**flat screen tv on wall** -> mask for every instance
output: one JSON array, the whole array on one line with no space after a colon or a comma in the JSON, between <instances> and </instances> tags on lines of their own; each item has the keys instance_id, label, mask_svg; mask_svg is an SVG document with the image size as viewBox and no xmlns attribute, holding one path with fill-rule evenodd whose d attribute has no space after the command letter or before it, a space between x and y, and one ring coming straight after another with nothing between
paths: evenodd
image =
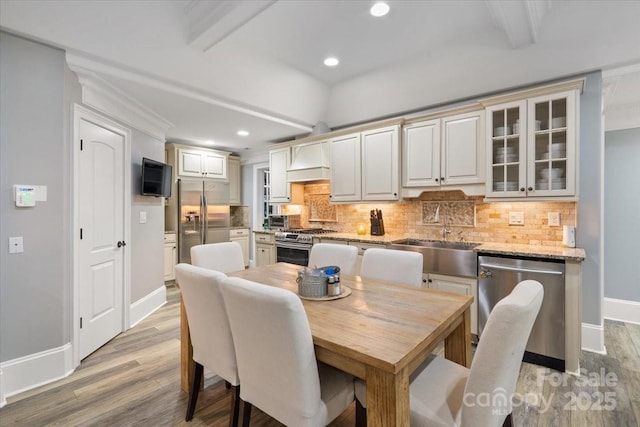
<instances>
[{"instance_id":1,"label":"flat screen tv on wall","mask_svg":"<svg viewBox=\"0 0 640 427\"><path fill-rule=\"evenodd\" d=\"M144 195L160 197L171 197L172 166L167 164L146 158L143 158L142 163L142 173L141 194Z\"/></svg>"}]
</instances>

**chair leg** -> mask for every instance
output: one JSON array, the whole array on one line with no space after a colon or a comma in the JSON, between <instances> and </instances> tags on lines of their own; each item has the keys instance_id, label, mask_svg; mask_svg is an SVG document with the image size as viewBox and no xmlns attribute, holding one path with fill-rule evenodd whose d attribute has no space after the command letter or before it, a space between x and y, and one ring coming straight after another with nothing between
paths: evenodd
<instances>
[{"instance_id":1,"label":"chair leg","mask_svg":"<svg viewBox=\"0 0 640 427\"><path fill-rule=\"evenodd\" d=\"M194 372L192 386L189 398L188 406L185 421L191 421L193 417L199 392L203 374L203 366L196 362Z\"/></svg>"},{"instance_id":2,"label":"chair leg","mask_svg":"<svg viewBox=\"0 0 640 427\"><path fill-rule=\"evenodd\" d=\"M252 408L252 404L248 402L244 401L243 402L243 408L242 423L242 427L249 427L250 425L251 412Z\"/></svg>"},{"instance_id":3,"label":"chair leg","mask_svg":"<svg viewBox=\"0 0 640 427\"><path fill-rule=\"evenodd\" d=\"M356 399L356 414L355 412L356 420L356 427L366 427L367 423L367 412L365 407Z\"/></svg>"},{"instance_id":4,"label":"chair leg","mask_svg":"<svg viewBox=\"0 0 640 427\"><path fill-rule=\"evenodd\" d=\"M239 423L239 416L241 399L240 398L240 386L232 386L231 406L231 410L229 426L232 427L238 427Z\"/></svg>"},{"instance_id":5,"label":"chair leg","mask_svg":"<svg viewBox=\"0 0 640 427\"><path fill-rule=\"evenodd\" d=\"M510 413L505 419L504 424L503 422L503 427L513 427L513 413Z\"/></svg>"}]
</instances>

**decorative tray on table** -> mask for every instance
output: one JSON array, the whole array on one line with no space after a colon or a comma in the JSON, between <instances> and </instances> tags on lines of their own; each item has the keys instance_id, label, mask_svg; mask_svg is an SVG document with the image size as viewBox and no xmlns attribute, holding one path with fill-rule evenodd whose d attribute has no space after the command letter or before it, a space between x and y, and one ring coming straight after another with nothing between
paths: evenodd
<instances>
[{"instance_id":1,"label":"decorative tray on table","mask_svg":"<svg viewBox=\"0 0 640 427\"><path fill-rule=\"evenodd\" d=\"M346 286L342 286L342 291L340 295L332 296L327 296L311 297L303 296L299 294L299 297L302 299L316 301L327 301L339 299L349 296L352 292L351 288L350 288Z\"/></svg>"}]
</instances>

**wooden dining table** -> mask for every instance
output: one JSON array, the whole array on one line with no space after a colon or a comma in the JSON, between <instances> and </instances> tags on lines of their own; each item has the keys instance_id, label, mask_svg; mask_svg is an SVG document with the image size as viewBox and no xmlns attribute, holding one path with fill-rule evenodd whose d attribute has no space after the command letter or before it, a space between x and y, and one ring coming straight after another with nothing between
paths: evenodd
<instances>
[{"instance_id":1,"label":"wooden dining table","mask_svg":"<svg viewBox=\"0 0 640 427\"><path fill-rule=\"evenodd\" d=\"M341 274L341 286L351 288L351 294L343 298L326 301L302 300L309 322L317 359L364 380L367 386L367 426L410 426L409 389L409 376L444 340L445 358L470 368L471 353L470 309L473 297L356 276ZM298 293L296 279L300 266L286 263L277 263L227 274ZM181 378L183 390L188 391L193 367L186 314L181 301Z\"/></svg>"}]
</instances>

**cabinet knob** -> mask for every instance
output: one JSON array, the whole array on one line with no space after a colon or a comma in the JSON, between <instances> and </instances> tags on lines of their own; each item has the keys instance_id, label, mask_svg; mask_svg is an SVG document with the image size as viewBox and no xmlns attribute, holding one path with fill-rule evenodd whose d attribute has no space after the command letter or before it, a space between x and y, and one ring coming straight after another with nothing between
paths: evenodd
<instances>
[{"instance_id":1,"label":"cabinet knob","mask_svg":"<svg viewBox=\"0 0 640 427\"><path fill-rule=\"evenodd\" d=\"M422 282L425 283L428 281L425 279L423 279Z\"/></svg>"},{"instance_id":2,"label":"cabinet knob","mask_svg":"<svg viewBox=\"0 0 640 427\"><path fill-rule=\"evenodd\" d=\"M332 195L330 193L329 198L332 198Z\"/></svg>"},{"instance_id":3,"label":"cabinet knob","mask_svg":"<svg viewBox=\"0 0 640 427\"><path fill-rule=\"evenodd\" d=\"M439 179L437 178L435 178L435 182L439 182Z\"/></svg>"},{"instance_id":4,"label":"cabinet knob","mask_svg":"<svg viewBox=\"0 0 640 427\"><path fill-rule=\"evenodd\" d=\"M394 196L397 196L397 193L393 193Z\"/></svg>"},{"instance_id":5,"label":"cabinet knob","mask_svg":"<svg viewBox=\"0 0 640 427\"><path fill-rule=\"evenodd\" d=\"M522 186L520 189L521 192L524 192L525 190L524 186L523 188Z\"/></svg>"},{"instance_id":6,"label":"cabinet knob","mask_svg":"<svg viewBox=\"0 0 640 427\"><path fill-rule=\"evenodd\" d=\"M445 178L443 177L441 177L441 181L444 182L445 180Z\"/></svg>"},{"instance_id":7,"label":"cabinet knob","mask_svg":"<svg viewBox=\"0 0 640 427\"><path fill-rule=\"evenodd\" d=\"M528 191L533 191L533 187L528 187Z\"/></svg>"},{"instance_id":8,"label":"cabinet knob","mask_svg":"<svg viewBox=\"0 0 640 427\"><path fill-rule=\"evenodd\" d=\"M434 281L432 279L428 279L428 282L431 283Z\"/></svg>"}]
</instances>

